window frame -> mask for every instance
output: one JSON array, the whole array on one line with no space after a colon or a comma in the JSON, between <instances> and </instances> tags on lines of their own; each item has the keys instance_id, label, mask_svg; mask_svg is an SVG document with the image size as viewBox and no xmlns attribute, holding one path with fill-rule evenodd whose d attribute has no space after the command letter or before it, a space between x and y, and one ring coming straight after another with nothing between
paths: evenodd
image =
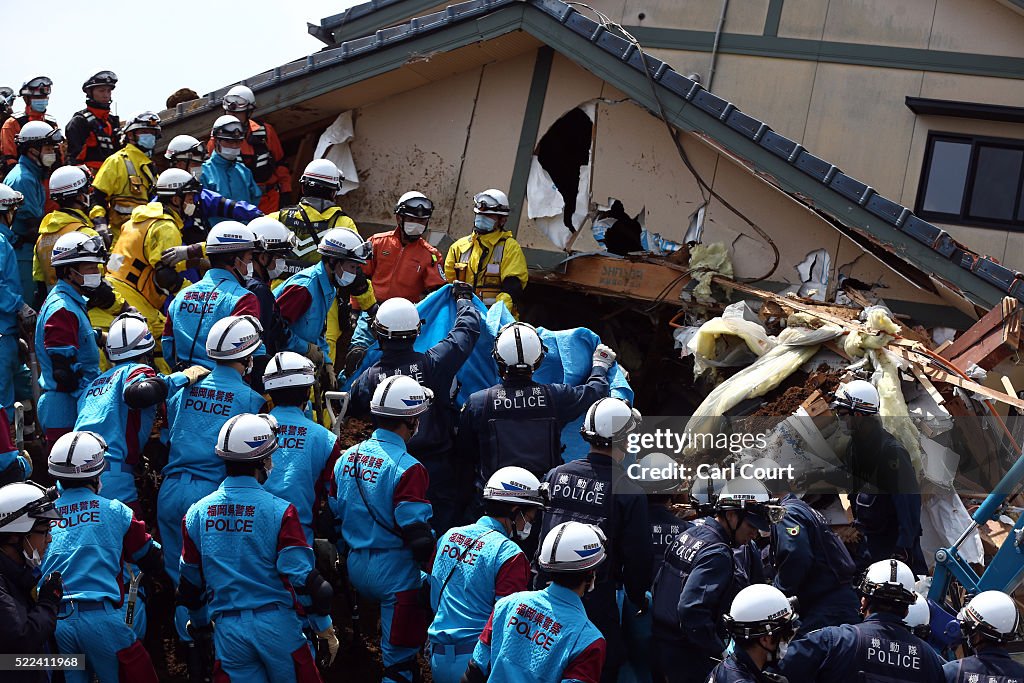
<instances>
[{"instance_id":1,"label":"window frame","mask_svg":"<svg viewBox=\"0 0 1024 683\"><path fill-rule=\"evenodd\" d=\"M924 219L946 224L1024 232L1024 220L1017 219L1024 211L1024 198L1021 193L1024 182L1024 159L1019 174L1013 210L1013 218L1009 220L976 217L969 214L971 197L973 193L981 147L996 147L1024 152L1024 139L1005 138L938 131L929 131L919 180L915 205L915 214ZM923 205L930 175L935 142L967 143L971 146L967 169L967 175L960 201L960 212L955 214L924 210Z\"/></svg>"}]
</instances>

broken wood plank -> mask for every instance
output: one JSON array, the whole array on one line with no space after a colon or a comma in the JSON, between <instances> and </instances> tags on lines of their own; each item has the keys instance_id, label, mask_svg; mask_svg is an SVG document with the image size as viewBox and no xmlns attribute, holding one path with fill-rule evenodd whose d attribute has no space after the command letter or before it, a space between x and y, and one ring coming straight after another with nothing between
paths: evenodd
<instances>
[{"instance_id":1,"label":"broken wood plank","mask_svg":"<svg viewBox=\"0 0 1024 683\"><path fill-rule=\"evenodd\" d=\"M651 263L626 259L615 259L602 256L583 256L568 260L565 264L565 273L549 273L544 279L575 287L580 287L592 292L651 301L661 301L679 306L685 305L679 296L692 278L686 269L671 268L667 263Z\"/></svg>"},{"instance_id":2,"label":"broken wood plank","mask_svg":"<svg viewBox=\"0 0 1024 683\"><path fill-rule=\"evenodd\" d=\"M936 404L941 406L945 403L945 399L930 380L917 363L911 363L911 369L915 377L921 384Z\"/></svg>"},{"instance_id":3,"label":"broken wood plank","mask_svg":"<svg viewBox=\"0 0 1024 683\"><path fill-rule=\"evenodd\" d=\"M901 349L894 351L900 356L914 364L918 364L926 375L931 379L939 381L959 387L963 389L1024 410L1024 401L1015 397L977 383L946 371L933 364L924 361L923 357L916 355L905 349Z\"/></svg>"},{"instance_id":4,"label":"broken wood plank","mask_svg":"<svg viewBox=\"0 0 1024 683\"><path fill-rule=\"evenodd\" d=\"M966 353L991 334L998 332L1002 341L1012 343L1014 350L1019 343L1020 327L1018 301L1011 297L1004 297L999 306L995 306L979 320L942 351L941 355L945 358L952 360Z\"/></svg>"}]
</instances>

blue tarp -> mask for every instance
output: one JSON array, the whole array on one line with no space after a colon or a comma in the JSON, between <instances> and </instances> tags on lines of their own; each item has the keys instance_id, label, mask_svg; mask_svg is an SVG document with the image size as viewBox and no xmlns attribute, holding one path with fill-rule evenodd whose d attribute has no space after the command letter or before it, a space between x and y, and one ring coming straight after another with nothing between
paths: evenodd
<instances>
[{"instance_id":1,"label":"blue tarp","mask_svg":"<svg viewBox=\"0 0 1024 683\"><path fill-rule=\"evenodd\" d=\"M555 331L538 328L541 337L548 350L540 368L534 374L534 379L541 383L560 383L579 385L585 383L591 372L593 351L600 342L598 335L586 328ZM485 317L483 329L472 354L457 377L461 385L457 400L461 406L472 393L497 384L500 380L492 354L495 337L500 329L515 320L505 306L499 302L488 309L478 297L473 302ZM449 291L451 285L446 285L425 298L416 306L424 323L414 346L417 351L425 351L443 339L453 327L456 313L455 303ZM562 457L567 461L585 456L589 449L580 436L582 417L565 427L562 434L562 442L567 447ZM633 403L633 393L623 372L616 363L609 372L611 395ZM379 359L380 352L376 342L372 341L356 376ZM361 318L354 337L365 340L371 339L365 313ZM346 380L342 389L348 391L351 382Z\"/></svg>"}]
</instances>

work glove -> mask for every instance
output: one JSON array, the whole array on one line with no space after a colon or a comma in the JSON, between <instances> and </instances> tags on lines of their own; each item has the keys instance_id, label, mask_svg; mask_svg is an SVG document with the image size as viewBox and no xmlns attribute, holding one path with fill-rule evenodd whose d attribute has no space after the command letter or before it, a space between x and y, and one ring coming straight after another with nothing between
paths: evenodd
<instances>
[{"instance_id":1,"label":"work glove","mask_svg":"<svg viewBox=\"0 0 1024 683\"><path fill-rule=\"evenodd\" d=\"M106 248L110 249L113 239L113 235L105 222L99 223L94 223L93 228L101 238Z\"/></svg>"},{"instance_id":2,"label":"work glove","mask_svg":"<svg viewBox=\"0 0 1024 683\"><path fill-rule=\"evenodd\" d=\"M36 325L37 313L34 309L27 304L23 304L17 314L18 320L23 329L33 331Z\"/></svg>"},{"instance_id":3,"label":"work glove","mask_svg":"<svg viewBox=\"0 0 1024 683\"><path fill-rule=\"evenodd\" d=\"M339 640L336 635L334 627L331 626L321 632L317 633L318 638L323 639L327 645L329 659L323 663L325 669L329 668L334 662L339 650L340 644Z\"/></svg>"},{"instance_id":4,"label":"work glove","mask_svg":"<svg viewBox=\"0 0 1024 683\"><path fill-rule=\"evenodd\" d=\"M206 376L210 374L211 370L201 365L193 365L184 369L182 373L188 380L189 384L194 384Z\"/></svg>"},{"instance_id":5,"label":"work glove","mask_svg":"<svg viewBox=\"0 0 1024 683\"><path fill-rule=\"evenodd\" d=\"M173 267L184 260L199 258L202 254L202 244L194 244L190 245L183 245L169 248L164 251L161 256L161 262L168 267Z\"/></svg>"},{"instance_id":6,"label":"work glove","mask_svg":"<svg viewBox=\"0 0 1024 683\"><path fill-rule=\"evenodd\" d=\"M55 571L46 576L39 588L37 594L37 602L50 605L56 610L60 605L63 596L64 590L61 573Z\"/></svg>"},{"instance_id":7,"label":"work glove","mask_svg":"<svg viewBox=\"0 0 1024 683\"><path fill-rule=\"evenodd\" d=\"M351 346L347 354L345 360L344 371L347 376L351 377L360 366L367 352L367 348L363 346Z\"/></svg>"},{"instance_id":8,"label":"work glove","mask_svg":"<svg viewBox=\"0 0 1024 683\"><path fill-rule=\"evenodd\" d=\"M593 357L593 368L602 367L608 369L614 364L616 357L615 352L609 347L603 344L599 344L596 348Z\"/></svg>"},{"instance_id":9,"label":"work glove","mask_svg":"<svg viewBox=\"0 0 1024 683\"><path fill-rule=\"evenodd\" d=\"M337 389L337 378L334 367L332 363L326 363L323 367L323 376L321 382L321 387L322 391L333 391Z\"/></svg>"},{"instance_id":10,"label":"work glove","mask_svg":"<svg viewBox=\"0 0 1024 683\"><path fill-rule=\"evenodd\" d=\"M305 356L312 361L316 367L320 367L324 361L324 356L321 348L315 343L310 343L309 342Z\"/></svg>"},{"instance_id":11,"label":"work glove","mask_svg":"<svg viewBox=\"0 0 1024 683\"><path fill-rule=\"evenodd\" d=\"M466 282L457 280L452 283L451 293L454 299L459 300L463 299L468 300L472 300L474 295L474 289L472 285Z\"/></svg>"}]
</instances>

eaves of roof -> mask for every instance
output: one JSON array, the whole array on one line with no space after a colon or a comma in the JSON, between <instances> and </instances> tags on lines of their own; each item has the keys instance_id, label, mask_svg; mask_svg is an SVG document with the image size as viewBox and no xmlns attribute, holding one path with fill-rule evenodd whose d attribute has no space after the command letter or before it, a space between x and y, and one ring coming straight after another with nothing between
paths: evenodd
<instances>
[{"instance_id":1,"label":"eaves of roof","mask_svg":"<svg viewBox=\"0 0 1024 683\"><path fill-rule=\"evenodd\" d=\"M908 208L877 193L873 188L806 150L798 143L775 132L765 123L745 113L657 59L647 55L650 79L644 74L640 51L630 42L559 0L471 0L314 54L242 81L256 92L287 88L288 96L277 96L272 109L259 108L264 114L402 66L411 53L450 50L522 29L620 90L653 113L659 110L651 89L656 88L669 122L682 130L693 131L744 162L793 197L822 214L841 230L852 231L908 266L984 308L992 308L1007 293L1024 301L1024 277L955 241L947 232L915 216ZM187 112L180 109L169 116L170 121L206 113L218 106L228 87L211 93L204 103ZM314 82L327 71L322 83Z\"/></svg>"}]
</instances>

